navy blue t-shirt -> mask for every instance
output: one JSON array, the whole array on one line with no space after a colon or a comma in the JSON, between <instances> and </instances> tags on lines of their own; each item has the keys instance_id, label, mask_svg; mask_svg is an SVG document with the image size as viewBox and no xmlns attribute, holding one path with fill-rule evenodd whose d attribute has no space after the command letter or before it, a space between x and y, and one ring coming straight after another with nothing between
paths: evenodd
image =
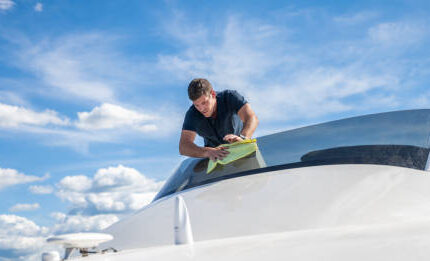
<instances>
[{"instance_id":1,"label":"navy blue t-shirt","mask_svg":"<svg viewBox=\"0 0 430 261\"><path fill-rule=\"evenodd\" d=\"M207 118L202 114L192 105L188 110L185 117L182 129L196 132L199 135L204 138L205 146L215 147L221 144L226 143L223 139L224 136L228 134L234 134L239 136L243 128L243 124L237 113L243 105L247 103L243 96L236 91L232 90L224 90L224 91L216 93L217 105L217 109L216 118Z\"/></svg>"}]
</instances>

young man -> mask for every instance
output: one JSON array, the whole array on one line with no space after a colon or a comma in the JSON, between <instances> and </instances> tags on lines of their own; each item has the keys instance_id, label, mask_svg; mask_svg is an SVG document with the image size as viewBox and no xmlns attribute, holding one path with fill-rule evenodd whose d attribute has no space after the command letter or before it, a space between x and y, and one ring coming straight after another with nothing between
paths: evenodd
<instances>
[{"instance_id":1,"label":"young man","mask_svg":"<svg viewBox=\"0 0 430 261\"><path fill-rule=\"evenodd\" d=\"M182 130L179 147L179 151L181 155L192 157L210 158L211 160L222 159L229 153L222 147L214 148L223 143L231 143L251 138L258 124L258 120L249 103L239 94L236 91L228 90L216 93L212 87L208 80L199 78L191 81L188 87L188 95L193 104L188 110L185 117ZM194 142L197 133L204 138L205 147L197 146Z\"/></svg>"}]
</instances>

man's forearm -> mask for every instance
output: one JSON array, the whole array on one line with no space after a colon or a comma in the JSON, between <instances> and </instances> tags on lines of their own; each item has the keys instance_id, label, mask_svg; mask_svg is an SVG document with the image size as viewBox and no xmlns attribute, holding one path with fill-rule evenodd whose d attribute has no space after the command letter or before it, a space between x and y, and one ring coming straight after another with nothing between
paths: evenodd
<instances>
[{"instance_id":1,"label":"man's forearm","mask_svg":"<svg viewBox=\"0 0 430 261\"><path fill-rule=\"evenodd\" d=\"M183 143L182 145L181 143L179 150L180 150L180 154L185 156L199 158L206 158L207 156L206 149L207 148L198 146L194 143Z\"/></svg>"},{"instance_id":2,"label":"man's forearm","mask_svg":"<svg viewBox=\"0 0 430 261\"><path fill-rule=\"evenodd\" d=\"M244 123L243 129L241 133L241 134L249 138L251 138L258 125L259 122L257 117L255 116L250 116Z\"/></svg>"}]
</instances>

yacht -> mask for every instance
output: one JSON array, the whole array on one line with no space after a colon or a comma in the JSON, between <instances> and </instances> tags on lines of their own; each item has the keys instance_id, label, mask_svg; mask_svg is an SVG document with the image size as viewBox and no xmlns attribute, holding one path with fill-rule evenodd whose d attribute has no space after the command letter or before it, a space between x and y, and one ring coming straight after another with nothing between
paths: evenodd
<instances>
[{"instance_id":1,"label":"yacht","mask_svg":"<svg viewBox=\"0 0 430 261\"><path fill-rule=\"evenodd\" d=\"M430 198L429 155L430 109L420 109L373 114L349 118L285 131L257 138L258 150L250 155L227 165L220 165L211 173L207 173L208 159L189 158L184 160L167 181L151 203L136 213L114 224L98 234L83 234L61 235L47 240L63 244L67 250L64 259L71 259L73 249L78 249L83 256L74 258L90 261L103 260L149 260L153 261L218 260L297 260L430 260ZM45 253L41 260L60 260L52 253Z\"/></svg>"}]
</instances>

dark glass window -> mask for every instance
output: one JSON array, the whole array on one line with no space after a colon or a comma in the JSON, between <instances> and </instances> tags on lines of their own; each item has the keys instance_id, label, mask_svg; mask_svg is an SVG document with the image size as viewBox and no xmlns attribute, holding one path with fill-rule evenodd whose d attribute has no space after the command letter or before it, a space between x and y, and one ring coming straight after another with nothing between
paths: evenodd
<instances>
[{"instance_id":1,"label":"dark glass window","mask_svg":"<svg viewBox=\"0 0 430 261\"><path fill-rule=\"evenodd\" d=\"M421 170L425 168L429 152L430 116L430 110L410 110L375 114L351 118L290 130L257 138L259 152L225 166L219 166L210 174L206 173L208 159L186 159L177 170L169 179L154 200L182 190L224 179L276 170L309 166L335 164L379 164L406 167Z\"/></svg>"}]
</instances>

